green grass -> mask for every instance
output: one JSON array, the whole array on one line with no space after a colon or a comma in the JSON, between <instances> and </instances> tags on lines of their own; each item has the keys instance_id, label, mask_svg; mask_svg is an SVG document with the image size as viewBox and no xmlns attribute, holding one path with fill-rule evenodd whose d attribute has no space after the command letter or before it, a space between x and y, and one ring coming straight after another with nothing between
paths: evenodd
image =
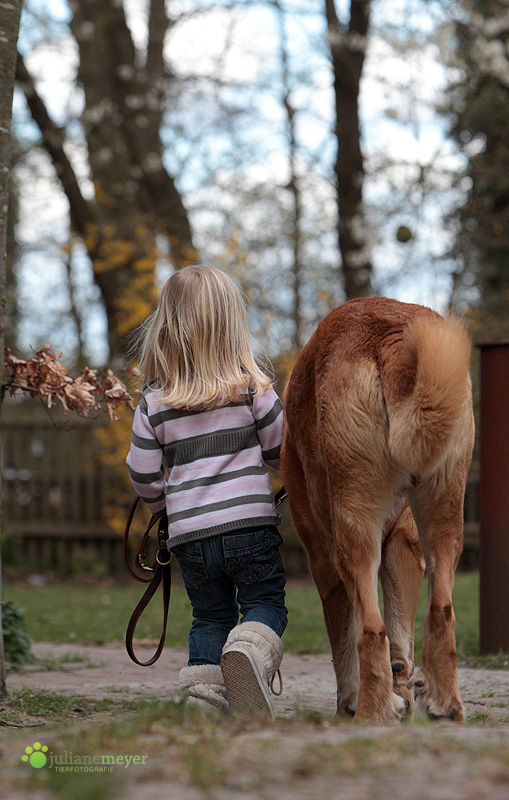
<instances>
[{"instance_id":1,"label":"green grass","mask_svg":"<svg viewBox=\"0 0 509 800\"><path fill-rule=\"evenodd\" d=\"M35 718L39 717L57 722L66 721L72 718L77 719L83 719L99 712L125 712L138 711L151 705L146 699L128 700L116 697L112 699L108 698L100 700L84 698L76 695L63 695L52 691L24 688L9 693L9 702L7 707L0 710L0 725L16 718L20 715L25 715Z\"/></svg>"},{"instance_id":2,"label":"green grass","mask_svg":"<svg viewBox=\"0 0 509 800\"><path fill-rule=\"evenodd\" d=\"M35 587L22 584L11 584L7 582L4 586L4 597L14 602L24 612L26 628L32 641L44 641L58 643L86 642L102 644L123 641L128 620L145 588L140 584L109 584L61 583ZM328 652L329 648L320 601L313 583L290 583L287 588L287 605L289 609L289 624L284 636L286 651L299 654ZM479 577L477 573L458 573L455 581L454 598L458 655L464 659L477 659L479 643ZM190 605L184 589L177 579L172 588L167 640L167 646L186 648L191 616ZM160 589L144 613L138 625L136 639L158 640L161 632L162 608L162 594ZM423 582L416 624L416 659L419 663L423 626L422 622L426 601L426 581ZM488 658L485 665L506 666L507 658Z\"/></svg>"},{"instance_id":3,"label":"green grass","mask_svg":"<svg viewBox=\"0 0 509 800\"><path fill-rule=\"evenodd\" d=\"M132 584L102 584L92 585L78 582L53 584L38 587L5 583L4 588L4 597L13 601L24 613L26 629L32 641L44 641L58 643L85 642L100 644L123 641L128 620L144 591L144 585L133 582ZM167 645L185 648L191 616L188 598L182 587L177 585L172 588ZM137 639L159 639L161 633L162 613L162 590L158 591L141 618L137 628Z\"/></svg>"}]
</instances>

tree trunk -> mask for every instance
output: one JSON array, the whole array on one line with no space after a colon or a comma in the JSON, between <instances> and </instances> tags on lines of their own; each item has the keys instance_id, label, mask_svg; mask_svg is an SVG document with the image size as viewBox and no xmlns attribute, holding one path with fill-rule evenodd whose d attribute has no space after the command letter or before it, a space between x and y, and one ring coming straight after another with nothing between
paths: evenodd
<instances>
[{"instance_id":1,"label":"tree trunk","mask_svg":"<svg viewBox=\"0 0 509 800\"><path fill-rule=\"evenodd\" d=\"M329 44L334 78L337 154L335 169L338 212L338 238L342 261L343 280L346 299L370 295L372 291L371 282L372 270L370 248L366 230L363 205L364 163L360 142L359 93L367 43L369 24L370 0L351 0L348 27L341 24L337 14L334 0L325 0Z\"/></svg>"},{"instance_id":2,"label":"tree trunk","mask_svg":"<svg viewBox=\"0 0 509 800\"><path fill-rule=\"evenodd\" d=\"M7 212L9 193L9 172L11 148L11 133L12 103L15 72L16 50L22 5L22 0L8 0L2 3L2 12L0 16L0 74L3 78L0 82L0 445L2 426L2 405L5 381L4 346L6 307L6 258ZM2 626L1 600L2 596L1 565L0 560L0 699L6 695L6 673ZM2 505L2 475L0 469L0 538L3 534Z\"/></svg>"},{"instance_id":3,"label":"tree trunk","mask_svg":"<svg viewBox=\"0 0 509 800\"><path fill-rule=\"evenodd\" d=\"M142 60L134 45L121 2L114 0L75 0L71 28L79 49L78 81L84 90L85 106L81 119L88 146L89 169L95 191L93 199L85 200L71 163L65 153L65 132L54 124L21 56L18 61L17 75L34 119L41 131L44 146L51 159L69 202L72 229L82 238L93 266L94 279L102 293L108 322L110 352L113 357L124 349L123 340L152 310L156 298L155 269L159 255L157 242L160 237L166 239L168 252L176 267L197 260L187 213L173 179L164 168L160 131L165 83L168 79L163 58L164 35L168 24L163 0L151 0L147 47Z\"/></svg>"}]
</instances>

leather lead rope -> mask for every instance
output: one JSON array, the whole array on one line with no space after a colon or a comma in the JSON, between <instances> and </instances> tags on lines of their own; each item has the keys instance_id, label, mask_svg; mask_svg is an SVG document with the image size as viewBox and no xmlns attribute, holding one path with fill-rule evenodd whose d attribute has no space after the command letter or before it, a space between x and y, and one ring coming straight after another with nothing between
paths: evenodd
<instances>
[{"instance_id":1,"label":"leather lead rope","mask_svg":"<svg viewBox=\"0 0 509 800\"><path fill-rule=\"evenodd\" d=\"M152 517L145 531L137 555L137 563L141 570L153 572L153 576L149 578L143 577L135 572L129 563L128 552L128 540L130 528L139 499L138 496L131 506L128 515L123 540L123 551L124 563L130 575L139 582L148 583L146 590L132 613L127 628L125 642L127 652L132 661L140 666L151 666L157 661L163 651L167 627L169 605L171 590L171 562L172 556L166 548L167 530L165 523L165 518ZM140 617L162 582L163 588L163 625L160 640L152 657L146 661L140 661L134 651L133 641L136 627ZM144 560L150 537L150 530L158 523L158 549L155 562L151 567L145 566Z\"/></svg>"},{"instance_id":2,"label":"leather lead rope","mask_svg":"<svg viewBox=\"0 0 509 800\"><path fill-rule=\"evenodd\" d=\"M155 571L154 576L132 614L127 627L125 644L127 652L132 661L138 665L144 667L153 665L158 659L163 651L166 634L171 586L171 574L170 561L166 566L158 565ZM163 624L161 636L156 649L152 657L146 661L140 661L134 651L133 642L136 625L139 619L146 607L158 588L162 580L163 586Z\"/></svg>"}]
</instances>

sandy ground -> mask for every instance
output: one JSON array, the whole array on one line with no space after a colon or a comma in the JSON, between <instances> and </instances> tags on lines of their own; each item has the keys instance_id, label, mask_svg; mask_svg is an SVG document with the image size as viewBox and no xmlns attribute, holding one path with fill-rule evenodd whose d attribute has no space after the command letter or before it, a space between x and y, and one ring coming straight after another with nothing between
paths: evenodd
<instances>
[{"instance_id":1,"label":"sandy ground","mask_svg":"<svg viewBox=\"0 0 509 800\"><path fill-rule=\"evenodd\" d=\"M94 776L57 774L54 769L35 770L20 761L27 741L46 741L55 754L70 748L79 749L79 731L11 731L0 728L0 797L12 800L46 800L79 797L106 800L276 800L405 800L509 800L509 672L459 668L459 682L467 717L465 726L449 722L419 724L415 721L394 726L360 725L352 721L334 722L334 676L329 655L301 656L286 654L282 666L284 689L282 696L274 699L276 725L210 725L171 729L162 725L137 731L128 742L115 742L116 749L146 746L151 767L119 768L102 782L89 783ZM38 643L32 647L40 662L23 674L8 675L8 690L30 687L100 699L107 697L138 698L142 695L179 699L178 672L187 660L185 651L166 649L156 666L141 669L130 661L122 645L59 645ZM101 725L101 719L81 722L81 726ZM298 709L322 712L311 717ZM43 663L52 663L53 669L40 669Z\"/></svg>"},{"instance_id":2,"label":"sandy ground","mask_svg":"<svg viewBox=\"0 0 509 800\"><path fill-rule=\"evenodd\" d=\"M22 674L8 675L7 688L13 690L25 687L53 690L94 698L115 697L121 691L123 697L138 697L143 693L175 700L179 699L178 672L186 663L186 651L166 648L158 663L144 669L131 661L122 645L52 644L34 643L32 649L39 662ZM298 656L286 653L282 665L284 690L281 696L274 698L275 714L286 717L291 715L295 708L309 709L333 715L335 708L335 679L329 655L308 655ZM490 721L506 721L509 725L509 671L461 668L457 672L467 719L488 713ZM153 649L137 648L137 655L143 660L152 655ZM42 665L51 661L58 669L45 670Z\"/></svg>"},{"instance_id":3,"label":"sandy ground","mask_svg":"<svg viewBox=\"0 0 509 800\"><path fill-rule=\"evenodd\" d=\"M158 663L145 669L131 662L123 646L119 645L56 644L34 643L32 649L38 661L23 674L10 674L6 686L10 690L26 687L52 690L94 698L115 697L120 691L123 697L139 697L141 693L175 700L179 699L178 672L186 663L186 651L166 648ZM335 680L330 657L326 655L308 655L298 656L287 653L284 657L282 668L284 690L281 696L273 699L276 715L289 716L296 707L333 714L335 707ZM509 721L509 671L464 668L458 669L458 679L467 719L472 719L475 715L488 713L491 721ZM149 657L153 651L140 647L136 654L142 659ZM42 665L53 662L53 669L46 670Z\"/></svg>"}]
</instances>

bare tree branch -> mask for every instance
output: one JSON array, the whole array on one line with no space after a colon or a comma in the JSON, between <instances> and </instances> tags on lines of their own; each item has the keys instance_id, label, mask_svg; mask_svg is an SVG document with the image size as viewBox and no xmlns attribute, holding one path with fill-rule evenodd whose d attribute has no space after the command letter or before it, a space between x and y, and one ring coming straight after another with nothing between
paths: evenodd
<instances>
[{"instance_id":1,"label":"bare tree branch","mask_svg":"<svg viewBox=\"0 0 509 800\"><path fill-rule=\"evenodd\" d=\"M28 105L33 118L40 130L45 147L51 159L69 202L71 218L73 227L81 236L85 236L88 225L93 224L95 220L90 206L83 196L74 170L64 150L64 131L56 125L48 114L45 104L38 92L33 79L27 68L22 55L18 52L16 67L16 79L25 96Z\"/></svg>"}]
</instances>

